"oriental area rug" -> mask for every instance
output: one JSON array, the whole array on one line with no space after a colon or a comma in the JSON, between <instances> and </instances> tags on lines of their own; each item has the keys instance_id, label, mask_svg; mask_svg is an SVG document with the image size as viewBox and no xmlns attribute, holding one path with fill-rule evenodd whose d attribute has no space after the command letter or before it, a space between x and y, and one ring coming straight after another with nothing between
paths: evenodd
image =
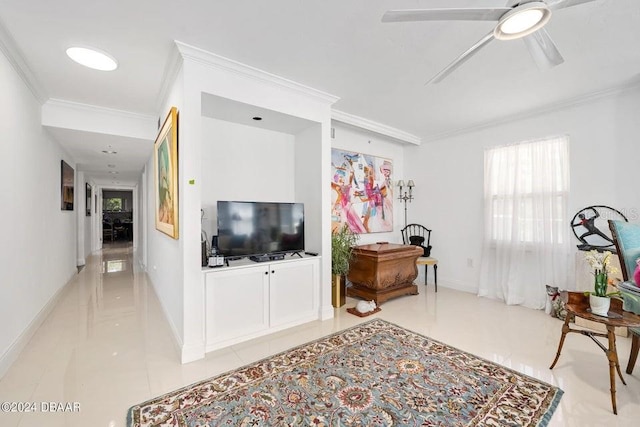
<instances>
[{"instance_id":1,"label":"oriental area rug","mask_svg":"<svg viewBox=\"0 0 640 427\"><path fill-rule=\"evenodd\" d=\"M132 407L127 415L129 426L283 426L546 426L561 398L563 391L556 387L385 321L375 319L204 381L183 388Z\"/></svg>"}]
</instances>

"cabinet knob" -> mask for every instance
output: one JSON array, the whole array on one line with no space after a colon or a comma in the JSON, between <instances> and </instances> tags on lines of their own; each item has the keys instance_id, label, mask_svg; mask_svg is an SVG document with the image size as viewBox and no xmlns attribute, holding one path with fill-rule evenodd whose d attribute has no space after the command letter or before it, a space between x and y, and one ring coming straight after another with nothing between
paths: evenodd
<instances>
[{"instance_id":1,"label":"cabinet knob","mask_svg":"<svg viewBox=\"0 0 640 427\"><path fill-rule=\"evenodd\" d=\"M264 274L267 275L270 273L267 271L266 270Z\"/></svg>"},{"instance_id":2,"label":"cabinet knob","mask_svg":"<svg viewBox=\"0 0 640 427\"><path fill-rule=\"evenodd\" d=\"M276 271L272 270L271 273L274 274L275 272Z\"/></svg>"}]
</instances>

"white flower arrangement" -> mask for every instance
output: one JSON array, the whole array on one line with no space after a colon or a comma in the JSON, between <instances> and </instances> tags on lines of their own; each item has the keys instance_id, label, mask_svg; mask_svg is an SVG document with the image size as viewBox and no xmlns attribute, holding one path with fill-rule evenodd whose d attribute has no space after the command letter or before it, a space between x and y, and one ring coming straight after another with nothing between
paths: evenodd
<instances>
[{"instance_id":1,"label":"white flower arrangement","mask_svg":"<svg viewBox=\"0 0 640 427\"><path fill-rule=\"evenodd\" d=\"M585 259L592 268L594 270L594 274L599 274L603 273L610 274L614 274L618 272L618 269L610 264L612 252L608 251L600 252L596 250L591 250L585 254Z\"/></svg>"},{"instance_id":2,"label":"white flower arrangement","mask_svg":"<svg viewBox=\"0 0 640 427\"><path fill-rule=\"evenodd\" d=\"M594 287L594 292L587 292L587 294L592 294L599 297L616 296L620 294L618 292L607 293L608 283L608 274L613 274L618 272L618 269L610 264L612 252L608 251L599 252L596 250L591 250L585 254L585 259L590 266L592 267L595 280Z\"/></svg>"}]
</instances>

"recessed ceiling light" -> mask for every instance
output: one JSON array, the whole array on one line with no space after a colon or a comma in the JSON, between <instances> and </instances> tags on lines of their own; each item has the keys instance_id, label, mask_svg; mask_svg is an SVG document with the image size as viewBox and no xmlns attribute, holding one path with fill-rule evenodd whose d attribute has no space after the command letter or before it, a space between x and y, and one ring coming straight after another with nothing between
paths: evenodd
<instances>
[{"instance_id":1,"label":"recessed ceiling light","mask_svg":"<svg viewBox=\"0 0 640 427\"><path fill-rule=\"evenodd\" d=\"M252 118L253 120L257 121L261 121L262 119L262 117L256 116Z\"/></svg>"},{"instance_id":2,"label":"recessed ceiling light","mask_svg":"<svg viewBox=\"0 0 640 427\"><path fill-rule=\"evenodd\" d=\"M117 152L112 150L102 150L103 153L108 154L117 154Z\"/></svg>"},{"instance_id":3,"label":"recessed ceiling light","mask_svg":"<svg viewBox=\"0 0 640 427\"><path fill-rule=\"evenodd\" d=\"M110 168L115 168L116 166L117 165L111 164L106 165Z\"/></svg>"},{"instance_id":4,"label":"recessed ceiling light","mask_svg":"<svg viewBox=\"0 0 640 427\"><path fill-rule=\"evenodd\" d=\"M120 172L116 171L109 171L110 174L117 174Z\"/></svg>"},{"instance_id":5,"label":"recessed ceiling light","mask_svg":"<svg viewBox=\"0 0 640 427\"><path fill-rule=\"evenodd\" d=\"M71 59L80 64L93 69L104 71L110 71L115 70L118 66L117 61L110 55L105 52L90 48L78 47L71 47L66 50L67 54Z\"/></svg>"}]
</instances>

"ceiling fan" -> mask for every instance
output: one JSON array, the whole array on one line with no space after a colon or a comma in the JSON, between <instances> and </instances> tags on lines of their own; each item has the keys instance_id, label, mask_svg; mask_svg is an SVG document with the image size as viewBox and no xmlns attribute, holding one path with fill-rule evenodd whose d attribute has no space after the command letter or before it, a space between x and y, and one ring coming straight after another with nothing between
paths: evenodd
<instances>
[{"instance_id":1,"label":"ceiling fan","mask_svg":"<svg viewBox=\"0 0 640 427\"><path fill-rule=\"evenodd\" d=\"M426 84L440 82L472 56L494 39L503 40L511 40L523 38L536 64L542 69L554 67L564 62L563 58L547 31L543 28L550 18L552 11L575 6L596 0L509 0L505 7L489 8L452 8L409 10L392 10L385 13L382 18L382 22L442 21L450 20L473 21L498 21L494 29L464 52L445 68L429 80Z\"/></svg>"}]
</instances>

